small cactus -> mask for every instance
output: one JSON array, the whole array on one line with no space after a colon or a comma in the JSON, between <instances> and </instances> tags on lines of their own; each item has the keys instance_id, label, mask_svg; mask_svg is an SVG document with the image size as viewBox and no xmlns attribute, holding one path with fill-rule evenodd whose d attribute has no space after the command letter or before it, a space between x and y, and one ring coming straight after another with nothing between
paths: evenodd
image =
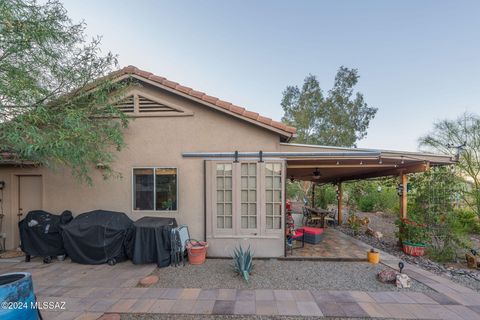
<instances>
[{"instance_id":1,"label":"small cactus","mask_svg":"<svg viewBox=\"0 0 480 320\"><path fill-rule=\"evenodd\" d=\"M250 245L246 251L240 246L235 248L233 254L233 266L235 271L242 276L247 283L249 282L249 278L254 266L253 263L253 253L250 247Z\"/></svg>"}]
</instances>

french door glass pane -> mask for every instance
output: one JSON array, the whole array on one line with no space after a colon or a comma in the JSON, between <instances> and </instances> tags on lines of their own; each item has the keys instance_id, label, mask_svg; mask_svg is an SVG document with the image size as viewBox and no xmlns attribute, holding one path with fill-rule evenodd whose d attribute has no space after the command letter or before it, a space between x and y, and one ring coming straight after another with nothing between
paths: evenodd
<instances>
[{"instance_id":1,"label":"french door glass pane","mask_svg":"<svg viewBox=\"0 0 480 320\"><path fill-rule=\"evenodd\" d=\"M231 229L232 227L232 217L230 216L228 217L227 215L225 218L225 228L227 229Z\"/></svg>"},{"instance_id":2,"label":"french door glass pane","mask_svg":"<svg viewBox=\"0 0 480 320\"><path fill-rule=\"evenodd\" d=\"M217 217L217 228L224 228L224 217L218 216Z\"/></svg>"},{"instance_id":3,"label":"french door glass pane","mask_svg":"<svg viewBox=\"0 0 480 320\"><path fill-rule=\"evenodd\" d=\"M266 229L281 229L282 219L282 204L283 200L282 189L282 163L267 163L265 166L265 181L266 213Z\"/></svg>"},{"instance_id":4,"label":"french door glass pane","mask_svg":"<svg viewBox=\"0 0 480 320\"><path fill-rule=\"evenodd\" d=\"M241 213L241 229L255 229L257 226L257 212L256 208L257 202L256 203L257 181L257 163L241 163L241 167L240 171L241 175Z\"/></svg>"},{"instance_id":5,"label":"french door glass pane","mask_svg":"<svg viewBox=\"0 0 480 320\"><path fill-rule=\"evenodd\" d=\"M229 163L220 163L216 165L216 196L217 208L216 212L217 218L217 228L222 229L231 229L233 226L233 221L232 217L233 213L232 200L232 170L233 166Z\"/></svg>"}]
</instances>

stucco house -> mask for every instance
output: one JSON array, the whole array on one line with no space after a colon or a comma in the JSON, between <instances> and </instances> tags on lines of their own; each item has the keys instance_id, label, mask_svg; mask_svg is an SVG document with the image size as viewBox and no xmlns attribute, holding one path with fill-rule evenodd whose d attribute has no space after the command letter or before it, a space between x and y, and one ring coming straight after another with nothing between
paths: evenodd
<instances>
[{"instance_id":1,"label":"stucco house","mask_svg":"<svg viewBox=\"0 0 480 320\"><path fill-rule=\"evenodd\" d=\"M179 224L187 224L192 238L209 241L209 256L230 256L231 250L238 242L246 241L253 246L257 257L276 257L284 255L285 186L287 179L297 179L336 183L341 187L342 181L384 176L398 176L406 183L406 173L428 170L430 166L454 163L450 156L406 152L342 148L292 144L291 140L295 137L295 129L230 103L130 66L112 74L117 81L131 77L141 85L127 90L124 100L118 101L118 107L134 119L125 131L126 147L118 155L113 168L122 174L123 178L103 180L100 173L94 174L92 187L76 182L67 167L54 172L45 168L10 162L5 158L0 164L0 181L6 182L2 192L2 203L5 216L2 230L7 236L6 247L12 249L19 245L17 222L30 210L41 209L58 214L67 209L76 214L96 209L103 209L124 212L134 220L147 216L175 217Z\"/></svg>"}]
</instances>

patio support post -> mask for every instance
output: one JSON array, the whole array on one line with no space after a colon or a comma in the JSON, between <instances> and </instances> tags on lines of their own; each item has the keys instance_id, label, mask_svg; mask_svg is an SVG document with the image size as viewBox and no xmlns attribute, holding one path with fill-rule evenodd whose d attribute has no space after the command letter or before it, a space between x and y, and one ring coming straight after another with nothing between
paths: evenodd
<instances>
[{"instance_id":1,"label":"patio support post","mask_svg":"<svg viewBox=\"0 0 480 320\"><path fill-rule=\"evenodd\" d=\"M311 207L315 207L315 182L312 182L312 194L311 203Z\"/></svg>"},{"instance_id":2,"label":"patio support post","mask_svg":"<svg viewBox=\"0 0 480 320\"><path fill-rule=\"evenodd\" d=\"M407 218L407 185L408 181L407 179L407 175L402 172L401 172L399 176L399 182L402 186L400 198L400 218Z\"/></svg>"},{"instance_id":3,"label":"patio support post","mask_svg":"<svg viewBox=\"0 0 480 320\"><path fill-rule=\"evenodd\" d=\"M338 188L337 195L337 201L338 223L340 225L342 225L343 221L343 196L342 183L340 182L338 182L337 187Z\"/></svg>"}]
</instances>

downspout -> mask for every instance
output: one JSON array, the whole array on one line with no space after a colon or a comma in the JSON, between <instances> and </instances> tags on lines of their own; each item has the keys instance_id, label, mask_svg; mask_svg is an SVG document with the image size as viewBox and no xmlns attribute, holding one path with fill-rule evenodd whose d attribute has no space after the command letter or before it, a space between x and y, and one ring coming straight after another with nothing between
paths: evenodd
<instances>
[{"instance_id":1,"label":"downspout","mask_svg":"<svg viewBox=\"0 0 480 320\"><path fill-rule=\"evenodd\" d=\"M206 165L207 161L205 159L204 161L204 186L203 190L204 194L204 240L206 243L207 239L207 197L207 182Z\"/></svg>"}]
</instances>

